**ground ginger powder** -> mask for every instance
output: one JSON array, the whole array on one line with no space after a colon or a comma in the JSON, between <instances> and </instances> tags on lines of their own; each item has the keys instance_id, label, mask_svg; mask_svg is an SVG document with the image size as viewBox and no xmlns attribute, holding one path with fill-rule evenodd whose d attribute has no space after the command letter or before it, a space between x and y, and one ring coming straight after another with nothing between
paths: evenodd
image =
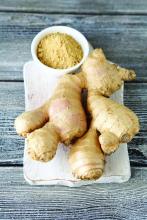
<instances>
[{"instance_id":1,"label":"ground ginger powder","mask_svg":"<svg viewBox=\"0 0 147 220\"><path fill-rule=\"evenodd\" d=\"M58 33L53 33L46 36L41 40L38 46L37 51L37 55L40 61L44 64L50 67L57 69L65 69L73 66L79 63L81 60L83 56L83 52L81 47L77 41L75 40L69 35L62 33L60 33L56 32Z\"/></svg>"}]
</instances>

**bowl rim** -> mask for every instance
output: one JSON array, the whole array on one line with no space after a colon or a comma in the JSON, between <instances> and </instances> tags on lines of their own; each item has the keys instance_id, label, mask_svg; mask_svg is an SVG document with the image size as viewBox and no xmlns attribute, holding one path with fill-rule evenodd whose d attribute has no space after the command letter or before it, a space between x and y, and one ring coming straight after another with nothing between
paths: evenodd
<instances>
[{"instance_id":1,"label":"bowl rim","mask_svg":"<svg viewBox=\"0 0 147 220\"><path fill-rule=\"evenodd\" d=\"M78 69L83 63L87 57L89 53L89 45L88 41L84 35L79 31L73 28L67 26L63 26L57 25L59 26L51 26L44 29L37 33L35 37L33 39L31 45L31 53L34 61L35 61L43 67L51 71L65 72L73 72L73 71ZM71 67L64 69L59 69L50 67L42 63L39 59L36 53L36 51L38 44L43 37L47 35L47 33L54 33L57 32L66 33L74 38L80 45L83 51L83 56L80 62L77 64ZM77 34L80 35L81 38L83 38L84 45L84 49L78 40L73 36ZM73 32L73 35L69 34L66 32L64 32L64 29L69 30ZM57 29L59 30L56 30Z\"/></svg>"}]
</instances>

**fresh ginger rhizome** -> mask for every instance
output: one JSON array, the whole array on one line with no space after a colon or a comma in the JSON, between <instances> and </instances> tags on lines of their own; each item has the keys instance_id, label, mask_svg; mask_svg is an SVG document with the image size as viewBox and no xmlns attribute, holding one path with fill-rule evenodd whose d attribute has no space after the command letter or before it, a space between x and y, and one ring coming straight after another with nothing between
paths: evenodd
<instances>
[{"instance_id":1,"label":"fresh ginger rhizome","mask_svg":"<svg viewBox=\"0 0 147 220\"><path fill-rule=\"evenodd\" d=\"M102 49L95 49L85 61L79 74L71 75L65 74L60 80L51 98L42 106L32 111L25 112L16 118L15 122L15 126L17 133L27 138L28 146L28 155L34 160L46 162L50 160L55 156L57 148L59 142L69 145L73 139L76 140L74 144L71 144L71 148L69 156L69 163L73 174L76 178L85 179L97 179L102 175L104 168L105 155L110 154L117 150L120 143L126 143L130 141L139 130L139 122L135 113L123 105L117 103L109 98L113 93L119 89L125 80L131 80L135 79L135 72L132 70L128 70L120 67L107 61L103 52ZM86 114L81 103L81 93L84 88L88 90L87 106L91 116L92 120L89 130L87 126Z\"/></svg>"}]
</instances>

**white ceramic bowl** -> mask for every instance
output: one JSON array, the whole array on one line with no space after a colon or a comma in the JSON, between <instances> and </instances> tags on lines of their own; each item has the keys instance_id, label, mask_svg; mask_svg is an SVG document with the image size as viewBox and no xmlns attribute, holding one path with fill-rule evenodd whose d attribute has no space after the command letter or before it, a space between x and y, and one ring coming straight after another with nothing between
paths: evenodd
<instances>
[{"instance_id":1,"label":"white ceramic bowl","mask_svg":"<svg viewBox=\"0 0 147 220\"><path fill-rule=\"evenodd\" d=\"M69 73L76 72L82 64L87 57L89 53L90 49L87 39L84 37L85 36L75 29L69 27L63 26L53 26L48 28L47 28L38 33L33 40L31 46L31 51L33 59L42 69L42 70L47 71L50 73L52 73L57 76L60 76L64 74ZM37 47L41 39L47 35L55 32L65 33L71 36L81 45L83 52L83 57L81 61L81 62L74 66L66 69L56 69L49 67L41 62L38 58L37 55Z\"/></svg>"}]
</instances>

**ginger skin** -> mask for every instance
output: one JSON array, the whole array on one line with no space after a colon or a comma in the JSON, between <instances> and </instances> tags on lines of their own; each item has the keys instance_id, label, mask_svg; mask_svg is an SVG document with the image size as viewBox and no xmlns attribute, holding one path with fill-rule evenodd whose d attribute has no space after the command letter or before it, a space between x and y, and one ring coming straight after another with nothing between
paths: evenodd
<instances>
[{"instance_id":1,"label":"ginger skin","mask_svg":"<svg viewBox=\"0 0 147 220\"><path fill-rule=\"evenodd\" d=\"M37 129L28 136L27 141L28 147L27 151L29 155L32 159L44 162L46 162L52 159L55 155L60 138L59 135L56 130L55 126L50 122L49 122L45 124L45 126L39 129Z\"/></svg>"},{"instance_id":2,"label":"ginger skin","mask_svg":"<svg viewBox=\"0 0 147 220\"><path fill-rule=\"evenodd\" d=\"M42 106L37 109L30 111L25 112L23 113L15 119L15 124L16 132L20 135L24 137L27 137L27 134L33 131L38 128L42 127L49 119L46 108L47 106L47 102L46 104Z\"/></svg>"},{"instance_id":3,"label":"ginger skin","mask_svg":"<svg viewBox=\"0 0 147 220\"><path fill-rule=\"evenodd\" d=\"M105 157L101 149L96 130L92 128L89 128L88 132L82 137L77 140L75 144L71 145L71 148L69 156L69 161L73 175L77 178L86 180L97 179L102 175L104 167L104 159Z\"/></svg>"},{"instance_id":4,"label":"ginger skin","mask_svg":"<svg viewBox=\"0 0 147 220\"><path fill-rule=\"evenodd\" d=\"M74 138L79 138L73 145L72 143L69 157L69 161L73 175L77 178L84 179L97 179L102 175L104 167L104 154L110 154L116 150L120 143L126 143L130 141L139 130L139 122L137 116L128 108L113 101L108 98L111 94L119 89L125 80L131 80L135 79L135 72L132 70L128 70L120 67L107 61L102 49L95 49L85 61L82 67L82 72L75 75L65 75L61 78L57 87L51 98L42 106L35 110L23 113L15 120L16 131L23 136L27 136L28 144L28 153L32 159L47 162L54 157L59 142L62 142L68 145ZM93 123L91 127L85 135L84 134L87 128L86 118L81 101L81 92L83 88L87 88L88 92L87 106L92 118ZM96 135L98 131L101 135Z\"/></svg>"},{"instance_id":5,"label":"ginger skin","mask_svg":"<svg viewBox=\"0 0 147 220\"><path fill-rule=\"evenodd\" d=\"M135 72L132 70L128 70L120 67L107 61L103 52L102 49L95 49L85 61L83 65L82 66L82 70L85 74L85 79L86 77L88 91L93 91L93 90L102 95L108 97L120 88L124 80L131 80L135 79Z\"/></svg>"},{"instance_id":6,"label":"ginger skin","mask_svg":"<svg viewBox=\"0 0 147 220\"><path fill-rule=\"evenodd\" d=\"M85 81L84 81L82 73L75 75L65 75L61 78L57 87L54 93L49 102L50 102L49 109L48 107L49 120L55 125L59 132L61 138L61 142L65 143L67 146L74 138L79 137L83 135L87 128L86 116L81 103L81 93L82 89L85 85L84 86Z\"/></svg>"},{"instance_id":7,"label":"ginger skin","mask_svg":"<svg viewBox=\"0 0 147 220\"><path fill-rule=\"evenodd\" d=\"M109 154L115 151L118 147L119 143L126 143L130 141L139 130L139 124L138 119L134 112L131 111L131 110L124 106L119 104L112 100L97 94L91 94L89 91L88 100L88 108L91 113L92 117L94 120L94 126L101 134L99 138L100 143L102 149L104 153ZM98 108L96 107L99 106Z\"/></svg>"},{"instance_id":8,"label":"ginger skin","mask_svg":"<svg viewBox=\"0 0 147 220\"><path fill-rule=\"evenodd\" d=\"M54 93L50 99L42 106L32 111L22 113L21 115L16 118L15 122L15 126L17 133L23 136L28 136L28 153L32 159L46 162L50 160L55 155L57 147L59 141L64 143L68 145L72 140L72 139L80 137L83 135L87 128L86 116L81 103L81 91L84 86L85 82L81 73L76 75L64 75L59 81L59 83ZM55 131L51 133L51 127ZM52 135L54 136L52 139Z\"/></svg>"},{"instance_id":9,"label":"ginger skin","mask_svg":"<svg viewBox=\"0 0 147 220\"><path fill-rule=\"evenodd\" d=\"M92 52L90 56L85 62L82 67L82 69L86 76L88 91L88 99L87 101L88 109L92 116L95 129L100 132L99 140L103 151L105 154L109 154L115 151L120 143L126 143L132 140L135 134L137 134L139 130L139 123L138 118L135 113L126 107L117 103L111 99L105 98L110 96L113 92L118 90L121 86L124 80L133 80L136 76L134 71L125 69L118 66L107 61L103 52L101 49L97 49Z\"/></svg>"}]
</instances>

